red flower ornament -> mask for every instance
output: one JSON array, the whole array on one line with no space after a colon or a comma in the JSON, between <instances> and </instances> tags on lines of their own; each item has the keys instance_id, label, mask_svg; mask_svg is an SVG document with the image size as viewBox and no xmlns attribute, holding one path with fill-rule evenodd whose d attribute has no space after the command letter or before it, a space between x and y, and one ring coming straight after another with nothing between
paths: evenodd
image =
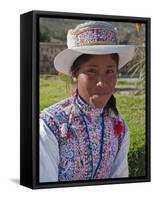
<instances>
[{"instance_id":1,"label":"red flower ornament","mask_svg":"<svg viewBox=\"0 0 154 200\"><path fill-rule=\"evenodd\" d=\"M124 131L124 125L123 121L119 120L116 120L115 123L115 128L114 126L115 134L119 137L121 137L123 135Z\"/></svg>"}]
</instances>

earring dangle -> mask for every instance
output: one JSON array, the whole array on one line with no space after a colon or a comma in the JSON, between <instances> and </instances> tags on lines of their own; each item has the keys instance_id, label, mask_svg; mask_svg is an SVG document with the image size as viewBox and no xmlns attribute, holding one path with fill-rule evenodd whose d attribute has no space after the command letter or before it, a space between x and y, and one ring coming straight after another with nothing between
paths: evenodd
<instances>
[{"instance_id":1,"label":"earring dangle","mask_svg":"<svg viewBox=\"0 0 154 200\"><path fill-rule=\"evenodd\" d=\"M73 77L73 82L76 83L77 82L77 78L75 77Z\"/></svg>"}]
</instances>

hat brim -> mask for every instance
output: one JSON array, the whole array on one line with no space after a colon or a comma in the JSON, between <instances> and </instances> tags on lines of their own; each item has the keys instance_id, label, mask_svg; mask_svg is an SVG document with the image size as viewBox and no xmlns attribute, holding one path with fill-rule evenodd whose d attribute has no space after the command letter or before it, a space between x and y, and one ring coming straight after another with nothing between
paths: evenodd
<instances>
[{"instance_id":1,"label":"hat brim","mask_svg":"<svg viewBox=\"0 0 154 200\"><path fill-rule=\"evenodd\" d=\"M77 47L70 49L66 49L62 51L55 57L54 61L54 65L57 71L61 72L70 76L71 75L70 70L71 67L73 63L80 55L84 54L99 55L103 55L117 53L119 56L119 64L118 68L120 69L121 68L130 61L134 57L135 53L135 46L133 45L95 45L91 46Z\"/></svg>"}]
</instances>

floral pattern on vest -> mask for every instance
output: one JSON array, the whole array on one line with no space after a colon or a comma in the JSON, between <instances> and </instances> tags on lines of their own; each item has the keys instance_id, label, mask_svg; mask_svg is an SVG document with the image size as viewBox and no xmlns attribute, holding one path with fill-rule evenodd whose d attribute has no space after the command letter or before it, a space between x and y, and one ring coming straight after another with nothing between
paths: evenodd
<instances>
[{"instance_id":1,"label":"floral pattern on vest","mask_svg":"<svg viewBox=\"0 0 154 200\"><path fill-rule=\"evenodd\" d=\"M96 108L88 104L77 94L76 94L71 97L65 99L58 103L53 105L41 112L40 117L48 126L57 139L59 147L59 153L60 157L59 166L59 172L58 176L60 181L86 180L95 179L102 179L109 178L111 170L112 165L120 148L121 142L125 132L124 127L124 123L122 119L105 109Z\"/></svg>"}]
</instances>

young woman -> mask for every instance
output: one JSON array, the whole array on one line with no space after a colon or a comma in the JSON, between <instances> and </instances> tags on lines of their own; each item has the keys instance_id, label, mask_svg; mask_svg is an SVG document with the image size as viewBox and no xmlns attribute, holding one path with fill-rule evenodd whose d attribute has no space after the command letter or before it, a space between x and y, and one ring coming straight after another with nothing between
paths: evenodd
<instances>
[{"instance_id":1,"label":"young woman","mask_svg":"<svg viewBox=\"0 0 154 200\"><path fill-rule=\"evenodd\" d=\"M67 41L68 48L59 53L56 57L54 62L57 70L68 75L72 76L76 88L74 94L70 97L59 102L43 110L40 115L40 182L70 181L77 180L105 179L114 178L128 177L128 163L127 156L129 148L129 129L117 110L115 98L113 94L117 80L118 70L134 57L134 46L128 45L118 45L117 32L113 26L108 23L94 21L78 25L75 29L68 30Z\"/></svg>"}]
</instances>

